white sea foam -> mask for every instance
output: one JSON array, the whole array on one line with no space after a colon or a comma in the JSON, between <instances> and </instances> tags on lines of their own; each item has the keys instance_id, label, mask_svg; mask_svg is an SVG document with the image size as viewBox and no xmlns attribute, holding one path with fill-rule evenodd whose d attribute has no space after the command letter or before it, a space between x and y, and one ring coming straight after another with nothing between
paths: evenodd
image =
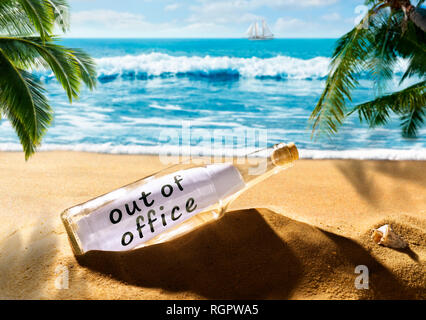
<instances>
[{"instance_id":1,"label":"white sea foam","mask_svg":"<svg viewBox=\"0 0 426 320\"><path fill-rule=\"evenodd\" d=\"M156 103L153 103L149 105L150 108L164 110L182 110L182 108L180 106L171 104L161 105L160 105Z\"/></svg>"},{"instance_id":2,"label":"white sea foam","mask_svg":"<svg viewBox=\"0 0 426 320\"><path fill-rule=\"evenodd\" d=\"M333 150L300 150L300 157L304 159L350 159L369 160L367 159L376 160L426 160L426 148L420 148L416 149L366 149L344 150L337 151Z\"/></svg>"},{"instance_id":3,"label":"white sea foam","mask_svg":"<svg viewBox=\"0 0 426 320\"><path fill-rule=\"evenodd\" d=\"M73 145L51 144L45 144L38 149L38 151L77 151L116 154L124 154L177 155L210 156L242 156L257 149L252 148L230 149L213 149L202 147L184 147L164 145L153 146L131 145L113 145L109 143L103 144L77 144ZM417 148L415 149L373 149L335 150L317 150L299 149L300 159L348 159L371 160L426 160L426 148ZM0 151L22 151L21 145L16 143L2 143L0 146Z\"/></svg>"},{"instance_id":4,"label":"white sea foam","mask_svg":"<svg viewBox=\"0 0 426 320\"><path fill-rule=\"evenodd\" d=\"M171 127L182 127L184 124L184 120L177 118L170 119L166 118L157 117L143 118L135 118L122 115L120 119L131 125L151 125ZM191 127L195 128L199 126L220 128L223 127L228 127L237 128L242 126L235 122L226 122L214 121L208 118L199 118L195 121L191 121Z\"/></svg>"},{"instance_id":5,"label":"white sea foam","mask_svg":"<svg viewBox=\"0 0 426 320\"><path fill-rule=\"evenodd\" d=\"M217 57L206 56L202 57L194 56L173 56L161 53L151 53L134 56L132 55L113 57L108 57L96 59L98 74L102 77L108 77L128 75L133 74L137 75L144 74L148 76L159 76L167 74L177 75L180 74L191 74L195 76L213 76L219 73L223 75L237 75L250 78L259 77L273 77L293 79L321 78L326 76L328 70L329 58L323 57L317 57L306 60L284 56L278 56L270 58L239 58L223 56Z\"/></svg>"},{"instance_id":6,"label":"white sea foam","mask_svg":"<svg viewBox=\"0 0 426 320\"><path fill-rule=\"evenodd\" d=\"M134 78L143 79L159 77L180 76L189 76L197 78L219 78L223 79L240 77L247 78L266 78L300 80L309 79L323 79L328 75L330 58L320 56L309 59L303 59L280 55L269 58L261 58L257 57L243 58L224 56L174 56L162 53L153 52L146 54L96 58L98 76L101 81L112 81L118 78ZM395 66L395 73L400 75L407 69L408 61L400 58ZM36 70L32 71L43 79L55 77L51 71Z\"/></svg>"}]
</instances>

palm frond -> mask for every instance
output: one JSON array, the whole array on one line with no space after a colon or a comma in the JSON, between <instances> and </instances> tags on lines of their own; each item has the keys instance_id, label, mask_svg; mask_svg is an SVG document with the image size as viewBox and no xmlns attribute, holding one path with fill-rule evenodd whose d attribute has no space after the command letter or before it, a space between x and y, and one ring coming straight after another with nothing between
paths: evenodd
<instances>
[{"instance_id":1,"label":"palm frond","mask_svg":"<svg viewBox=\"0 0 426 320\"><path fill-rule=\"evenodd\" d=\"M377 0L365 0L364 3L367 7L368 6L376 3Z\"/></svg>"},{"instance_id":2,"label":"palm frond","mask_svg":"<svg viewBox=\"0 0 426 320\"><path fill-rule=\"evenodd\" d=\"M36 150L37 144L30 136L27 126L23 123L15 112L13 108L0 108L0 118L2 111L14 129L20 141L24 151L26 161Z\"/></svg>"},{"instance_id":3,"label":"palm frond","mask_svg":"<svg viewBox=\"0 0 426 320\"><path fill-rule=\"evenodd\" d=\"M54 43L51 41L43 42L41 38L37 37L0 37L0 47L6 55L12 59L15 63L24 67L34 67L30 64L37 64L45 67L49 66L66 92L70 101L78 96L81 84L81 80L91 89L95 86L96 80L96 74L94 60L82 51L77 49L70 49Z\"/></svg>"},{"instance_id":4,"label":"palm frond","mask_svg":"<svg viewBox=\"0 0 426 320\"><path fill-rule=\"evenodd\" d=\"M395 49L399 39L399 30L401 29L395 26L400 24L400 17L391 10L381 10L376 16L374 25L370 26L372 30L373 39L370 45L370 56L366 63L366 69L371 73L376 89L377 94L380 95L385 91L389 80L393 79L394 72L394 68L398 60L397 53Z\"/></svg>"},{"instance_id":5,"label":"palm frond","mask_svg":"<svg viewBox=\"0 0 426 320\"><path fill-rule=\"evenodd\" d=\"M363 27L367 21L370 25L375 12L372 8L366 15L357 26L338 40L330 65L331 69L327 79L325 88L317 104L310 117L313 122L312 128L312 136L316 131L325 132L332 134L337 132L338 126L342 124L346 114L345 105L345 99L351 100L351 92L358 84L357 75L365 70L366 64L365 62L370 54L370 45L374 39L370 28Z\"/></svg>"},{"instance_id":6,"label":"palm frond","mask_svg":"<svg viewBox=\"0 0 426 320\"><path fill-rule=\"evenodd\" d=\"M93 89L96 87L97 81L96 65L92 57L86 53L82 50L77 48L66 49L69 51L70 57L77 69L78 76L82 79L84 83L89 89Z\"/></svg>"},{"instance_id":7,"label":"palm frond","mask_svg":"<svg viewBox=\"0 0 426 320\"><path fill-rule=\"evenodd\" d=\"M0 34L9 34L26 35L30 35L34 33L35 29L33 25L26 14L14 0L2 0L0 3Z\"/></svg>"},{"instance_id":8,"label":"palm frond","mask_svg":"<svg viewBox=\"0 0 426 320\"><path fill-rule=\"evenodd\" d=\"M0 3L0 33L6 33L18 35L34 35L35 32L39 32L41 38L45 40L49 38L55 24L60 27L63 32L69 31L70 18L68 2L65 0L2 0Z\"/></svg>"},{"instance_id":9,"label":"palm frond","mask_svg":"<svg viewBox=\"0 0 426 320\"><path fill-rule=\"evenodd\" d=\"M331 70L326 81L325 88L310 118L313 122L312 136L317 131L332 134L336 133L338 128L343 122L347 115L345 111L347 103L351 101L351 92L358 84L357 75L363 72L367 72L371 75L379 97L370 102L356 107L359 113L360 118L368 121L371 126L385 124L389 119L390 113L395 112L401 117L404 136L413 136L421 122L424 104L420 103L417 95L425 92L421 90L410 90L397 92L395 96L389 95L381 96L389 80L393 79L395 67L402 57L408 62L408 66L400 82L412 76L418 76L421 80L426 74L426 37L425 33L408 20L406 31L403 27L404 17L403 11L384 10L390 5L390 1L377 0L367 1L366 4L373 6L360 24L348 33L339 39L330 65ZM404 106L408 106L408 110L397 109L395 103ZM361 28L368 19L368 28ZM393 101L387 99L398 99Z\"/></svg>"},{"instance_id":10,"label":"palm frond","mask_svg":"<svg viewBox=\"0 0 426 320\"><path fill-rule=\"evenodd\" d=\"M82 82L91 89L96 86L96 77L95 64L92 58L81 50L64 47L58 44L52 34L55 25L60 27L65 32L69 27L69 8L67 0L0 0L0 118L3 114L10 121L20 140L24 150L26 159L35 151L52 119L52 110L48 103L43 86L31 72L35 69L43 68L52 71L66 92L70 102L78 96Z\"/></svg>"},{"instance_id":11,"label":"palm frond","mask_svg":"<svg viewBox=\"0 0 426 320\"><path fill-rule=\"evenodd\" d=\"M413 138L417 137L417 134L418 130L423 124L425 120L426 112L425 114L425 109L424 107L422 108L413 108L411 112L404 114L401 116L401 120L402 136L408 138Z\"/></svg>"},{"instance_id":12,"label":"palm frond","mask_svg":"<svg viewBox=\"0 0 426 320\"><path fill-rule=\"evenodd\" d=\"M413 76L417 76L421 78L426 75L426 33L421 30L414 25L410 20L407 24L407 29L404 34L402 34L397 44L396 49L399 55L404 59L408 60L408 66L402 78L401 79L401 83L406 79Z\"/></svg>"},{"instance_id":13,"label":"palm frond","mask_svg":"<svg viewBox=\"0 0 426 320\"><path fill-rule=\"evenodd\" d=\"M52 112L44 93L44 89L31 73L17 68L13 64L0 48L0 68L3 72L0 72L0 86L1 90L0 103L2 107L3 113L12 118L12 124L17 132L23 146L26 158L28 158L34 151L36 146L41 142L41 138L52 119Z\"/></svg>"},{"instance_id":14,"label":"palm frond","mask_svg":"<svg viewBox=\"0 0 426 320\"><path fill-rule=\"evenodd\" d=\"M43 41L48 40L53 29L54 23L54 15L51 9L46 5L45 1L35 0L14 0L20 5L22 9L26 14Z\"/></svg>"},{"instance_id":15,"label":"palm frond","mask_svg":"<svg viewBox=\"0 0 426 320\"><path fill-rule=\"evenodd\" d=\"M10 61L12 61L15 66L20 69L30 70L40 68L49 68L49 66L42 58L37 50L35 46L28 45L25 41L19 41L19 39L32 39L29 37L0 37L0 48Z\"/></svg>"},{"instance_id":16,"label":"palm frond","mask_svg":"<svg viewBox=\"0 0 426 320\"><path fill-rule=\"evenodd\" d=\"M383 125L390 119L390 111L398 115L399 115L402 121L401 123L402 133L404 137L415 137L419 128L424 121L426 108L426 81L422 81L418 83L396 92L382 96L371 101L357 105L353 109L349 114L357 112L361 121L366 121L372 127Z\"/></svg>"},{"instance_id":17,"label":"palm frond","mask_svg":"<svg viewBox=\"0 0 426 320\"><path fill-rule=\"evenodd\" d=\"M47 6L49 7L53 14L55 18L55 24L59 26L62 30L64 32L69 31L70 21L69 6L67 1L65 0L44 0Z\"/></svg>"}]
</instances>

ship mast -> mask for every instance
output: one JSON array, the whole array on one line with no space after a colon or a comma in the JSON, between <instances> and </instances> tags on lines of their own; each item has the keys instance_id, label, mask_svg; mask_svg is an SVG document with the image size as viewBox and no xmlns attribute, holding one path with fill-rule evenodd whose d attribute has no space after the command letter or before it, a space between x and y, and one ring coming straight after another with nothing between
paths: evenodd
<instances>
[{"instance_id":1,"label":"ship mast","mask_svg":"<svg viewBox=\"0 0 426 320\"><path fill-rule=\"evenodd\" d=\"M262 19L261 31L260 29L259 22L254 22L251 24L246 32L248 35L249 39L254 40L266 40L273 39L273 35L264 19Z\"/></svg>"}]
</instances>

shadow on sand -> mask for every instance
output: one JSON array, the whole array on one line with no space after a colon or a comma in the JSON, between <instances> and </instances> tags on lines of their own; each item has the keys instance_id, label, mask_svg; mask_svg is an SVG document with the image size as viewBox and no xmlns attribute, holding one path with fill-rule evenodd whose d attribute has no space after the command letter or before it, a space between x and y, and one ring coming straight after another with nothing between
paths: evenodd
<instances>
[{"instance_id":1,"label":"shadow on sand","mask_svg":"<svg viewBox=\"0 0 426 320\"><path fill-rule=\"evenodd\" d=\"M321 273L330 279L346 279L342 286L347 285L352 293L356 275L353 270L356 265L365 264L370 268L374 285L367 295L359 294L359 298L411 298L410 294L391 272L378 262L364 248L354 241L288 218L267 209L246 209L227 213L222 219L202 227L175 240L126 252L111 252L91 251L77 258L80 264L91 269L136 286L161 288L171 291L191 291L203 297L211 299L285 299L290 297L293 291L301 285L305 286L315 274ZM337 256L330 253L337 249Z\"/></svg>"},{"instance_id":2,"label":"shadow on sand","mask_svg":"<svg viewBox=\"0 0 426 320\"><path fill-rule=\"evenodd\" d=\"M79 263L99 272L110 274L114 277L131 284L146 287L160 287L170 291L193 291L204 297L214 299L252 299L278 295L282 298L286 298L296 284L301 275L300 263L292 251L275 233L256 210L245 210L228 214L217 222L207 225L177 239L167 242L126 252L110 252L92 251L78 258Z\"/></svg>"},{"instance_id":3,"label":"shadow on sand","mask_svg":"<svg viewBox=\"0 0 426 320\"><path fill-rule=\"evenodd\" d=\"M2 243L0 250L0 298L5 299L37 299L44 298L45 289L51 284L46 281L54 271L52 267L56 257L56 251L51 249L54 248L56 243L56 238L52 238L44 239L41 230L38 226L45 224L45 230L51 230L51 225L49 221L40 217L34 224L28 237L24 238L19 229L9 235ZM42 263L34 263L37 261L42 261Z\"/></svg>"},{"instance_id":4,"label":"shadow on sand","mask_svg":"<svg viewBox=\"0 0 426 320\"><path fill-rule=\"evenodd\" d=\"M349 160L341 163L337 162L337 167L340 171L347 179L361 196L374 206L378 205L377 204L377 197L380 193L380 191L377 187L373 178L367 174L367 169L365 168L365 164L361 161L353 160Z\"/></svg>"},{"instance_id":5,"label":"shadow on sand","mask_svg":"<svg viewBox=\"0 0 426 320\"><path fill-rule=\"evenodd\" d=\"M376 206L379 204L379 197L385 192L392 192L405 200L408 204L412 197L404 188L405 182L409 182L418 186L426 188L426 166L420 162L415 162L415 165L406 161L401 162L395 161L377 161L369 163L361 160L347 160L336 163L337 168L346 178L361 196L368 201L371 205ZM370 173L379 173L395 180L393 190L385 190L375 181L374 176Z\"/></svg>"}]
</instances>

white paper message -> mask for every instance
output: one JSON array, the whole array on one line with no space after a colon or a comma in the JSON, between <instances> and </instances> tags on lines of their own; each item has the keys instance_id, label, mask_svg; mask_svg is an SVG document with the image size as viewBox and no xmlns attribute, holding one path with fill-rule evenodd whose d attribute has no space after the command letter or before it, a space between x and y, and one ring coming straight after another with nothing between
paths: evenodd
<instances>
[{"instance_id":1,"label":"white paper message","mask_svg":"<svg viewBox=\"0 0 426 320\"><path fill-rule=\"evenodd\" d=\"M193 168L176 172L150 181L125 193L120 197L95 210L77 222L77 234L79 238L84 252L91 250L118 251L125 251L133 248L149 240L163 232L199 213L220 200L242 189L245 184L238 170L231 164L215 164L204 167Z\"/></svg>"}]
</instances>

